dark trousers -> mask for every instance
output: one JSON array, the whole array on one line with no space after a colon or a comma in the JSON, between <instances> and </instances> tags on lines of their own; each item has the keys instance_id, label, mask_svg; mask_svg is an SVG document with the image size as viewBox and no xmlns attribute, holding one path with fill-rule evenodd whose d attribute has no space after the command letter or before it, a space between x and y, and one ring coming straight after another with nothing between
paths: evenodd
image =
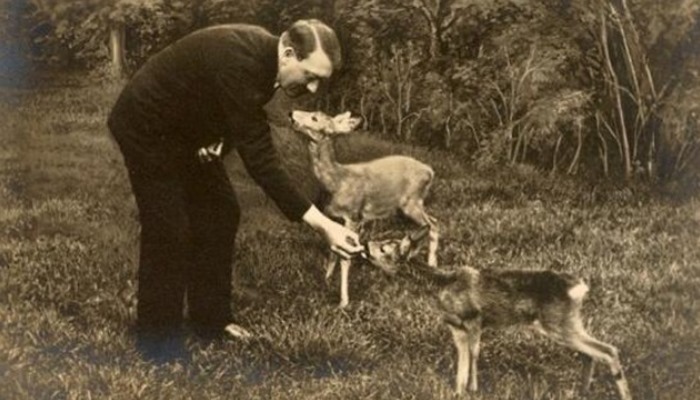
<instances>
[{"instance_id":1,"label":"dark trousers","mask_svg":"<svg viewBox=\"0 0 700 400\"><path fill-rule=\"evenodd\" d=\"M195 156L195 151L185 151L166 137L155 134L142 127L133 128L127 123L110 119L110 128L123 154L139 213L141 227L137 301L137 331L141 333L166 333L179 328L182 322L185 299L190 320L194 328L205 334L220 331L231 319L231 284L233 248L240 215L239 205L222 162L200 163Z\"/></svg>"}]
</instances>

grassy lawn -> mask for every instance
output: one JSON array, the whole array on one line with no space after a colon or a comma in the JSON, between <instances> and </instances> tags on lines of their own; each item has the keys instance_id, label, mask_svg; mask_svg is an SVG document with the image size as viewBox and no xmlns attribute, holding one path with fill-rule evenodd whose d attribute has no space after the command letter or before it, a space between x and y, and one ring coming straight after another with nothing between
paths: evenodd
<instances>
[{"instance_id":1,"label":"grassy lawn","mask_svg":"<svg viewBox=\"0 0 700 400\"><path fill-rule=\"evenodd\" d=\"M287 222L246 176L235 157L228 164L244 210L235 275L237 315L259 338L249 343L189 344L192 362L153 366L136 355L130 330L134 320L138 234L137 215L120 156L106 131L105 119L118 87L66 87L0 92L0 378L0 399L94 399L98 398L237 399L418 399L451 398L456 360L449 332L440 322L434 303L434 289L407 271L391 279L365 265L357 265L351 276L351 304L348 310L338 310L339 292L337 282L326 286L322 269L324 251L321 238L302 225ZM339 144L345 160L397 152L414 155L434 166L438 175L428 207L441 224L443 238L439 256L444 266L462 263L491 268L548 268L580 274L591 288L584 310L590 333L619 347L634 397L638 399L700 399L700 201L678 203L630 190L615 190L542 177L525 169L503 173L478 173L446 155L393 145L365 136ZM527 331L485 332L482 353L479 399L580 399L579 383L582 366L579 357ZM305 148L290 132L275 128L290 169L310 195L316 189L307 169ZM615 399L614 386L605 369L598 367L590 399ZM380 235L383 228L401 228L398 222L374 227L368 234Z\"/></svg>"}]
</instances>

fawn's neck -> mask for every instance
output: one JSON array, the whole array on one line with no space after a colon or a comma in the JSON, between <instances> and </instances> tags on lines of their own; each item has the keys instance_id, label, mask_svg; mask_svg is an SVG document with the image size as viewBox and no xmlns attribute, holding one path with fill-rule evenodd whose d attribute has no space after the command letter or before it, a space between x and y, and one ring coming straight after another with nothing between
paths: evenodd
<instances>
[{"instance_id":1,"label":"fawn's neck","mask_svg":"<svg viewBox=\"0 0 700 400\"><path fill-rule=\"evenodd\" d=\"M344 175L344 167L336 161L334 145L332 140L323 140L310 143L309 147L313 163L313 169L316 176L326 189L332 193L336 192Z\"/></svg>"}]
</instances>

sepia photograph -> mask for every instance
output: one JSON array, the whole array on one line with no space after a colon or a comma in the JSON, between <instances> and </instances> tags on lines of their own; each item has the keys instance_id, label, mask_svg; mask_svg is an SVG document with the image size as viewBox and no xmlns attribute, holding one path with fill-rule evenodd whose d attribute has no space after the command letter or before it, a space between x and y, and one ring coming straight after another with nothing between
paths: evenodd
<instances>
[{"instance_id":1,"label":"sepia photograph","mask_svg":"<svg viewBox=\"0 0 700 400\"><path fill-rule=\"evenodd\" d=\"M700 0L0 0L0 400L166 399L377 400L391 399L570 400L700 400Z\"/></svg>"}]
</instances>

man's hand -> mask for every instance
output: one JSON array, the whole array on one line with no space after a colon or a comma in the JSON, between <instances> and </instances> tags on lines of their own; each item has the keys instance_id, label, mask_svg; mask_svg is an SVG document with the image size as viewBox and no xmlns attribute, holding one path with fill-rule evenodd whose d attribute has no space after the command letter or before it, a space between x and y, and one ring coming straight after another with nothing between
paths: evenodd
<instances>
[{"instance_id":1,"label":"man's hand","mask_svg":"<svg viewBox=\"0 0 700 400\"><path fill-rule=\"evenodd\" d=\"M220 158L222 153L223 145L223 138L217 142L208 146L200 148L197 153L200 162L204 163L213 161Z\"/></svg>"},{"instance_id":2,"label":"man's hand","mask_svg":"<svg viewBox=\"0 0 700 400\"><path fill-rule=\"evenodd\" d=\"M332 251L344 258L348 259L361 253L364 249L359 243L359 238L357 233L331 220L326 230L323 232Z\"/></svg>"},{"instance_id":3,"label":"man's hand","mask_svg":"<svg viewBox=\"0 0 700 400\"><path fill-rule=\"evenodd\" d=\"M324 236L332 251L347 259L359 254L365 249L359 244L359 237L357 233L335 222L324 215L313 205L303 216L303 220L315 229L321 232Z\"/></svg>"}]
</instances>

